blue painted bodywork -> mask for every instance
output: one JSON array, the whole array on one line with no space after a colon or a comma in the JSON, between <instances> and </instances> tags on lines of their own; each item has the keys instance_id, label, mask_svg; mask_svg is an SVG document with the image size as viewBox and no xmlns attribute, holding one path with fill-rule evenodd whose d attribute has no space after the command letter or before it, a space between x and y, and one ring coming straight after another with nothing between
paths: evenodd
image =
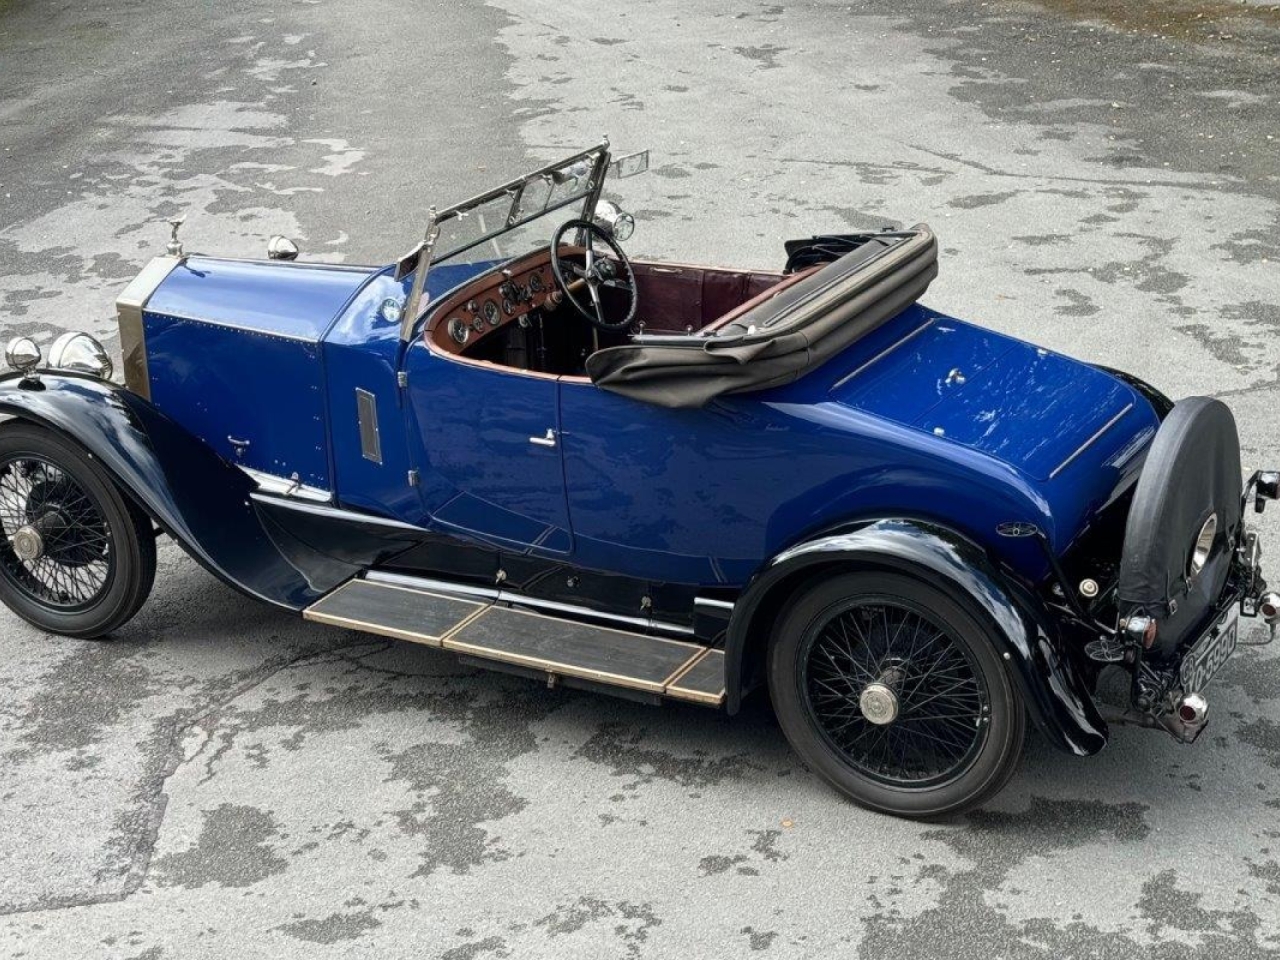
<instances>
[{"instance_id":1,"label":"blue painted bodywork","mask_svg":"<svg viewBox=\"0 0 1280 960\"><path fill-rule=\"evenodd\" d=\"M1157 422L1149 404L1127 385L1098 370L916 306L911 308L832 361L785 388L718 400L700 410L663 410L596 389L588 383L563 381L560 389L565 465L577 560L587 566L624 564L631 573L653 576L664 570L682 581L737 586L745 582L766 558L834 522L871 517L908 516L931 520L965 532L1034 580L1045 573L1045 560L1033 543L997 537L996 525L1013 520L1033 522L1061 552L1116 489L1133 481ZM1042 477L1080 448L1104 423L1128 408L1118 422L1052 479ZM946 384L949 373L967 368L963 383Z\"/></svg>"},{"instance_id":2,"label":"blue painted bodywork","mask_svg":"<svg viewBox=\"0 0 1280 960\"><path fill-rule=\"evenodd\" d=\"M404 458L405 444L390 442L383 470L362 472L353 415L355 386L383 394L394 380L398 353L397 325L379 317L378 308L386 298L404 300L408 282L394 282L389 268L221 260L192 256L175 268L149 300L143 319L153 403L229 461L326 490L335 488L338 465L344 465L352 502L398 515L397 492L379 483ZM476 273L488 264L436 267L431 290L437 293ZM388 438L400 436L404 426L395 419L382 425ZM331 419L328 409L336 402L339 415ZM396 477L401 488L407 467Z\"/></svg>"},{"instance_id":3,"label":"blue painted bodywork","mask_svg":"<svg viewBox=\"0 0 1280 960\"><path fill-rule=\"evenodd\" d=\"M125 491L197 560L222 581L257 599L292 610L300 609L355 572L355 568L333 569L330 579L310 580L275 546L251 501L253 481L148 402L121 387L82 375L45 373L38 383L30 383L17 376L0 377L0 414L27 418L78 442L114 476Z\"/></svg>"},{"instance_id":4,"label":"blue painted bodywork","mask_svg":"<svg viewBox=\"0 0 1280 960\"><path fill-rule=\"evenodd\" d=\"M770 391L721 398L698 410L667 410L608 393L579 378L555 378L465 364L430 350L419 337L404 346L395 320L379 313L385 299L404 300L410 279L395 281L392 271L233 263L194 258L160 285L144 316L155 405L230 461L236 458L228 436L251 441L239 463L332 491L335 503L507 550L568 560L580 567L664 582L734 588L745 585L770 557L834 524L884 516L914 517L958 530L1034 582L1046 573L1046 560L1031 541L1000 538L994 528L1005 521L1029 521L1043 530L1057 553L1066 549L1098 508L1135 477L1158 421L1152 407L1131 385L1086 365L918 306L911 307L799 381ZM382 463L362 456L355 401L357 387L376 396ZM431 300L496 264L436 266L426 291ZM529 444L550 429L559 437L556 449Z\"/></svg>"},{"instance_id":5,"label":"blue painted bodywork","mask_svg":"<svg viewBox=\"0 0 1280 960\"><path fill-rule=\"evenodd\" d=\"M411 454L421 468L422 521L505 548L519 548L536 555L562 556L571 553L572 542L561 449L530 444L530 437L544 437L548 429L559 432L558 403L560 384L554 378L525 376L512 378L504 370L461 364L428 350L419 339L410 348L404 364L409 376L408 400L412 426L408 437Z\"/></svg>"},{"instance_id":6,"label":"blue painted bodywork","mask_svg":"<svg viewBox=\"0 0 1280 960\"><path fill-rule=\"evenodd\" d=\"M1093 753L1106 738L1079 667L1057 631L1063 626L1035 592L1049 565L1035 538L1001 538L996 526L1012 520L1033 523L1054 553L1063 554L1139 472L1159 419L1143 385L914 305L815 370L783 388L716 399L701 409L663 409L600 390L587 381L462 362L429 348L420 335L402 343L395 307L406 299L411 278L395 279L394 270L224 261L193 257L173 269L144 307L143 324L151 400L87 378L50 374L39 383L0 379L0 412L27 417L80 440L156 520L217 576L252 595L295 611L367 567L385 564L492 583L501 569L516 589L543 590L550 578L611 584L605 594L643 598L677 619L698 593L738 599L726 624L729 707L735 709L766 633L760 620L790 576L810 564L837 561L905 564L974 602L1003 640L1032 713L1064 750ZM328 495L324 509L255 492L255 482L237 466L295 479ZM434 265L427 284L428 304L498 263ZM356 390L373 395L380 451L371 457L357 418ZM555 447L530 443L551 430Z\"/></svg>"}]
</instances>

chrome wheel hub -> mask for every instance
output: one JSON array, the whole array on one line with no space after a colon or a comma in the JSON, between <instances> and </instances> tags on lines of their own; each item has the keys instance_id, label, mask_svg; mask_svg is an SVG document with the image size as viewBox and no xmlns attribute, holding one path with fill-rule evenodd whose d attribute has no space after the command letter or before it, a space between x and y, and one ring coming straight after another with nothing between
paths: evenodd
<instances>
[{"instance_id":1,"label":"chrome wheel hub","mask_svg":"<svg viewBox=\"0 0 1280 960\"><path fill-rule=\"evenodd\" d=\"M882 671L877 679L865 686L859 697L859 707L864 718L869 722L876 725L886 725L895 721L900 714L899 688L904 673L900 666L894 665Z\"/></svg>"},{"instance_id":2,"label":"chrome wheel hub","mask_svg":"<svg viewBox=\"0 0 1280 960\"><path fill-rule=\"evenodd\" d=\"M990 733L988 696L983 678L967 647L923 609L905 598L868 594L855 596L825 613L806 636L800 678L807 717L827 748L859 776L898 788L950 782L969 764Z\"/></svg>"},{"instance_id":3,"label":"chrome wheel hub","mask_svg":"<svg viewBox=\"0 0 1280 960\"><path fill-rule=\"evenodd\" d=\"M32 525L24 525L14 532L10 539L11 546L18 559L28 562L33 562L43 556L45 547L43 538L39 531Z\"/></svg>"},{"instance_id":4,"label":"chrome wheel hub","mask_svg":"<svg viewBox=\"0 0 1280 960\"><path fill-rule=\"evenodd\" d=\"M897 695L887 684L878 681L867 685L859 695L859 707L865 719L872 724L885 725L893 722L898 717L899 703Z\"/></svg>"}]
</instances>

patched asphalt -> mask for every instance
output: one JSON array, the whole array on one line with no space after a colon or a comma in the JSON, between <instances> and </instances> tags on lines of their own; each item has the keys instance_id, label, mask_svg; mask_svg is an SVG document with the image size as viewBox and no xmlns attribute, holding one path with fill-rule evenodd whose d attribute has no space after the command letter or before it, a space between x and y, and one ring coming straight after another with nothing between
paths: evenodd
<instances>
[{"instance_id":1,"label":"patched asphalt","mask_svg":"<svg viewBox=\"0 0 1280 960\"><path fill-rule=\"evenodd\" d=\"M164 218L185 212L188 250L260 256L271 232L297 237L307 258L385 263L419 237L427 205L449 203L608 133L618 149L652 148L652 173L617 185L615 197L639 215L633 253L682 260L776 266L786 237L926 219L945 249L928 305L1152 380L1174 395L1220 395L1236 410L1248 465L1280 465L1280 71L1280 14L1263 3L934 0L782 3L656 0L393 4L386 0L192 4L0 0L0 327L48 342L62 329L85 329L115 342L112 299L165 240ZM0 610L0 954L18 957L793 957L1262 957L1280 954L1280 661L1275 648L1245 649L1210 690L1213 724L1194 748L1149 731L1122 729L1102 756L1075 761L1032 739L1019 774L989 807L950 824L920 826L867 814L837 799L793 758L764 702L731 719L688 706L656 709L473 670L433 651L303 622L240 599L167 544L152 600L113 643L80 643L44 636ZM1262 535L1280 545L1280 512L1271 512Z\"/></svg>"}]
</instances>

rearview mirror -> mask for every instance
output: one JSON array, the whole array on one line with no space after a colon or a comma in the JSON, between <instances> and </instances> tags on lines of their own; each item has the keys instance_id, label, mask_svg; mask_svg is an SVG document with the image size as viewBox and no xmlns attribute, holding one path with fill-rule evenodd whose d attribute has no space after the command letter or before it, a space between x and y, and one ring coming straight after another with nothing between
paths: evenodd
<instances>
[{"instance_id":1,"label":"rearview mirror","mask_svg":"<svg viewBox=\"0 0 1280 960\"><path fill-rule=\"evenodd\" d=\"M645 150L612 160L609 169L609 175L616 179L621 179L636 175L647 171L649 167L649 151Z\"/></svg>"}]
</instances>

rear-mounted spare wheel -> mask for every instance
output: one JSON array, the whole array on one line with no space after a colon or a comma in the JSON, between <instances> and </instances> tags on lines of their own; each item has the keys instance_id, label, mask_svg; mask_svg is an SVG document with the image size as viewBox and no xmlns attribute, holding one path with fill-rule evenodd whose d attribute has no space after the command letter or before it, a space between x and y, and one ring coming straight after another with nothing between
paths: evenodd
<instances>
[{"instance_id":1,"label":"rear-mounted spare wheel","mask_svg":"<svg viewBox=\"0 0 1280 960\"><path fill-rule=\"evenodd\" d=\"M1162 424L1151 447L1136 488L1126 525L1118 585L1118 603L1121 619L1144 615L1156 621L1150 656L1157 661L1173 656L1184 642L1204 627L1206 616L1220 599L1230 571L1233 551L1241 521L1242 480L1238 434L1233 415L1225 404L1211 398L1191 397L1176 403Z\"/></svg>"}]
</instances>

